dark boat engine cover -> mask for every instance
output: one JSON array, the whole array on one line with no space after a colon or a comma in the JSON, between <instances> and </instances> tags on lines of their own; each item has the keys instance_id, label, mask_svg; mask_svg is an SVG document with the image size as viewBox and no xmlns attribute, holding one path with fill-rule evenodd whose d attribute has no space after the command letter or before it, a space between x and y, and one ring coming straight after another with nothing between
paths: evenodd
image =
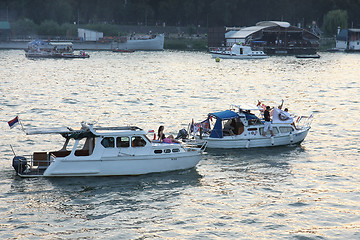
<instances>
[{"instance_id":1,"label":"dark boat engine cover","mask_svg":"<svg viewBox=\"0 0 360 240\"><path fill-rule=\"evenodd\" d=\"M16 156L13 158L13 162L12 165L16 172L20 174L23 173L26 168L27 162L26 158L22 156Z\"/></svg>"}]
</instances>

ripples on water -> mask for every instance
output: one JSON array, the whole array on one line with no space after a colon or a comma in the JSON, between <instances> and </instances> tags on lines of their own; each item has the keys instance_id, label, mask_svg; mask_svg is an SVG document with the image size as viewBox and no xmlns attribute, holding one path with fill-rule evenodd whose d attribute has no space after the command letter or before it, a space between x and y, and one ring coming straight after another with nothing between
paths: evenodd
<instances>
[{"instance_id":1,"label":"ripples on water","mask_svg":"<svg viewBox=\"0 0 360 240\"><path fill-rule=\"evenodd\" d=\"M0 224L1 239L157 239L360 239L360 180L359 155L360 151L359 98L360 54L323 53L321 59L297 59L293 57L272 57L268 59L251 61L223 60L217 64L207 53L167 51L125 54L108 52L90 52L91 59L63 60L59 59L31 60L25 58L22 51L0 51L0 91L1 133ZM195 169L134 177L23 179L16 177L11 166L12 153L10 143L18 154L59 148L57 138L27 137L18 128L9 130L6 122L18 114L25 127L71 126L78 129L80 121L96 121L103 126L135 124L146 129L155 129L164 124L166 132L174 134L192 120L203 120L207 113L226 109L231 103L263 101L274 106L282 99L291 112L299 114L316 113L310 134L300 146L245 150L209 151Z\"/></svg>"}]
</instances>

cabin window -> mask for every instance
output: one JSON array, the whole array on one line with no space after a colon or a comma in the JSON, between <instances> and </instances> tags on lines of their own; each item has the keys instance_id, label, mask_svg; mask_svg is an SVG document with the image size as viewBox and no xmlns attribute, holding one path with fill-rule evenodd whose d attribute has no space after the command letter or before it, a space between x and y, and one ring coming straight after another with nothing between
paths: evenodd
<instances>
[{"instance_id":1,"label":"cabin window","mask_svg":"<svg viewBox=\"0 0 360 240\"><path fill-rule=\"evenodd\" d=\"M93 149L95 144L94 139L95 138L82 138L84 139L80 139L75 152L75 156L87 156L91 155Z\"/></svg>"},{"instance_id":2,"label":"cabin window","mask_svg":"<svg viewBox=\"0 0 360 240\"><path fill-rule=\"evenodd\" d=\"M116 147L121 148L125 147L129 147L130 145L130 141L129 137L117 137L116 142Z\"/></svg>"},{"instance_id":3,"label":"cabin window","mask_svg":"<svg viewBox=\"0 0 360 240\"><path fill-rule=\"evenodd\" d=\"M172 151L169 149L165 149L164 152L166 153L170 153Z\"/></svg>"},{"instance_id":4,"label":"cabin window","mask_svg":"<svg viewBox=\"0 0 360 240\"><path fill-rule=\"evenodd\" d=\"M157 154L161 154L162 152L162 150L154 150L154 153Z\"/></svg>"},{"instance_id":5,"label":"cabin window","mask_svg":"<svg viewBox=\"0 0 360 240\"><path fill-rule=\"evenodd\" d=\"M274 134L274 135L279 133L279 132L278 128L273 126L273 130L272 130ZM264 127L260 127L262 128L259 128L260 134L261 135L263 135L264 131ZM270 131L271 130L268 130L268 134Z\"/></svg>"},{"instance_id":6,"label":"cabin window","mask_svg":"<svg viewBox=\"0 0 360 240\"><path fill-rule=\"evenodd\" d=\"M171 152L180 152L180 149L176 148L171 150L173 151Z\"/></svg>"},{"instance_id":7,"label":"cabin window","mask_svg":"<svg viewBox=\"0 0 360 240\"><path fill-rule=\"evenodd\" d=\"M133 147L144 147L146 145L146 141L140 136L135 136L131 138L132 146Z\"/></svg>"},{"instance_id":8,"label":"cabin window","mask_svg":"<svg viewBox=\"0 0 360 240\"><path fill-rule=\"evenodd\" d=\"M282 133L286 133L293 132L293 128L290 126L282 126L284 127L280 127L280 132Z\"/></svg>"},{"instance_id":9,"label":"cabin window","mask_svg":"<svg viewBox=\"0 0 360 240\"><path fill-rule=\"evenodd\" d=\"M114 142L114 138L112 137L104 137L102 141L101 142L102 145L106 148L114 148L115 146Z\"/></svg>"}]
</instances>

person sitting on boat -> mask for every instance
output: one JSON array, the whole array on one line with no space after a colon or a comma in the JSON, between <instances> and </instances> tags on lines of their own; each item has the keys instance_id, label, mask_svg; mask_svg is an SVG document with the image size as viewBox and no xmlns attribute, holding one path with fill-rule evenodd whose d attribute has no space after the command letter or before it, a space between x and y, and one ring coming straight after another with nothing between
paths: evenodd
<instances>
[{"instance_id":1,"label":"person sitting on boat","mask_svg":"<svg viewBox=\"0 0 360 240\"><path fill-rule=\"evenodd\" d=\"M288 111L288 108L285 108L284 110L284 114L291 122L291 126L292 124L297 131L298 129L295 125L294 119L293 118Z\"/></svg>"},{"instance_id":2,"label":"person sitting on boat","mask_svg":"<svg viewBox=\"0 0 360 240\"><path fill-rule=\"evenodd\" d=\"M234 119L230 119L232 120L228 120L224 125L223 131L224 135L228 135L232 136L236 134L234 134L235 128L235 126L236 124Z\"/></svg>"},{"instance_id":3,"label":"person sitting on boat","mask_svg":"<svg viewBox=\"0 0 360 240\"><path fill-rule=\"evenodd\" d=\"M266 133L269 129L272 137L273 136L274 136L272 129L273 131L273 129L271 121L270 112L270 106L266 106L266 110L264 111L264 115L265 123L263 136L266 136Z\"/></svg>"},{"instance_id":4,"label":"person sitting on boat","mask_svg":"<svg viewBox=\"0 0 360 240\"><path fill-rule=\"evenodd\" d=\"M174 136L173 135L169 135L168 137L165 136L164 131L164 126L161 125L158 130L158 140L160 140L160 142L168 143L172 143L172 142L176 143L180 143L180 141L176 140Z\"/></svg>"}]
</instances>

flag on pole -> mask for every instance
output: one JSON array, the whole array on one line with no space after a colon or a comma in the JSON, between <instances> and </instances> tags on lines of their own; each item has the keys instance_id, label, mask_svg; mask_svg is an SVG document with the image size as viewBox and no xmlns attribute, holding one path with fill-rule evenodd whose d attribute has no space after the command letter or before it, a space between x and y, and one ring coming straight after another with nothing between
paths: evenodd
<instances>
[{"instance_id":1,"label":"flag on pole","mask_svg":"<svg viewBox=\"0 0 360 240\"><path fill-rule=\"evenodd\" d=\"M19 124L19 119L17 115L15 118L9 121L8 120L8 124L10 128L10 129L14 127L18 124Z\"/></svg>"}]
</instances>

